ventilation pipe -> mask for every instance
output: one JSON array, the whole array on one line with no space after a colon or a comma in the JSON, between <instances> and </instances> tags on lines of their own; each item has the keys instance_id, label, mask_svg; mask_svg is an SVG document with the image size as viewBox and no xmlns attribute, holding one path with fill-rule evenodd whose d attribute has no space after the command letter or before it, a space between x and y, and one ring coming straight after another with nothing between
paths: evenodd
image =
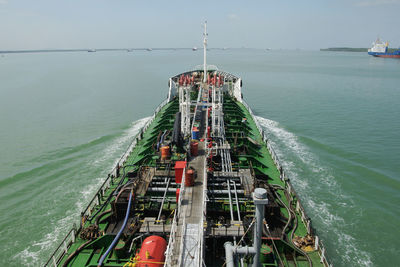
<instances>
[{"instance_id":1,"label":"ventilation pipe","mask_svg":"<svg viewBox=\"0 0 400 267\"><path fill-rule=\"evenodd\" d=\"M226 256L226 263L227 267L234 267L234 254L243 255L255 255L253 261L253 267L259 267L260 265L259 261L260 257L260 253L262 233L263 222L264 216L264 207L268 202L266 189L262 188L256 188L253 193L253 200L256 207L256 222L254 230L253 247L244 246L246 247L235 247L231 242L227 242L224 244Z\"/></svg>"}]
</instances>

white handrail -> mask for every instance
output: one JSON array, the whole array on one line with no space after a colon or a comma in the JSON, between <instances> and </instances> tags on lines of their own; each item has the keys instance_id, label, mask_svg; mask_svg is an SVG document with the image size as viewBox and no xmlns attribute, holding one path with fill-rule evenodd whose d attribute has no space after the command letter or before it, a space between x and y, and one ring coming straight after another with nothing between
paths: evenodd
<instances>
[{"instance_id":1,"label":"white handrail","mask_svg":"<svg viewBox=\"0 0 400 267\"><path fill-rule=\"evenodd\" d=\"M170 236L167 248L165 253L166 259L164 265L165 266L173 266L172 262L173 250L175 245L177 228L178 228L178 219L180 218L182 201L183 195L185 191L185 183L184 185L185 178L186 168L184 168L180 187L180 192L179 194L177 206L175 210L174 215L173 221L170 233ZM184 218L183 225L184 227L185 220Z\"/></svg>"}]
</instances>

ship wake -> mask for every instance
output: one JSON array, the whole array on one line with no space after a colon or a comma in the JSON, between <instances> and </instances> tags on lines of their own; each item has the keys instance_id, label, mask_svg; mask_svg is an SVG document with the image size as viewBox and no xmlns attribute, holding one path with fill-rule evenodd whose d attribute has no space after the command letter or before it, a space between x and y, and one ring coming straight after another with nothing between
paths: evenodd
<instances>
[{"instance_id":1,"label":"ship wake","mask_svg":"<svg viewBox=\"0 0 400 267\"><path fill-rule=\"evenodd\" d=\"M26 244L26 248L15 255L12 260L16 264L26 266L37 266L44 265L45 261L61 241L65 234L69 231L73 224L79 222L79 215L91 199L105 178L107 174L115 165L118 161L121 155L129 145L133 139L139 132L142 127L149 121L150 117L146 117L132 123L130 127L114 138L108 141L102 149L97 151L95 155L90 155L90 160L86 161L84 173L88 175L95 173L97 177L88 177L87 182L84 187L75 186L71 183L66 187L61 185L54 189L48 194L57 195L61 195L69 196L77 194L76 201L71 207L71 209L55 214L55 210L48 210L43 219L48 218L51 222L48 232L44 234L39 240L33 240ZM59 219L50 219L58 217Z\"/></svg>"},{"instance_id":2,"label":"ship wake","mask_svg":"<svg viewBox=\"0 0 400 267\"><path fill-rule=\"evenodd\" d=\"M357 210L350 196L345 193L339 185L332 169L323 164L319 158L305 145L301 142L299 137L284 128L277 122L257 116L255 117L268 135L269 142L272 144L281 163L288 177L291 181L312 221L327 247L327 251L331 254L336 256L331 258L342 259L337 265L346 266L373 266L371 257L367 252L360 250L360 243L353 237L351 232L346 232L347 227L350 223L345 221L338 211L343 210L354 210L354 217L361 217L360 211Z\"/></svg>"}]
</instances>

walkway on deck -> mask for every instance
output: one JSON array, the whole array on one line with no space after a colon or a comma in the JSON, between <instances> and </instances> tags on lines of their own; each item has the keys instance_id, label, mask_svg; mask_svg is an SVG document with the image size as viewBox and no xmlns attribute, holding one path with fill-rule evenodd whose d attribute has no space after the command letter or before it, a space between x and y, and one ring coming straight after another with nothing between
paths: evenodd
<instances>
[{"instance_id":1,"label":"walkway on deck","mask_svg":"<svg viewBox=\"0 0 400 267\"><path fill-rule=\"evenodd\" d=\"M198 156L192 157L187 166L193 168L196 174L194 186L186 187L182 196L181 212L178 221L176 240L180 240L179 245L178 244L174 246L173 259L173 263L179 266L188 266L197 267L201 266L202 258L200 246L202 241L203 221L203 207L204 175L206 151L205 142L200 140L198 143ZM204 123L207 119L207 108L203 107L204 103L197 103L198 107L202 110L203 124L200 131L201 135L200 139L203 140L206 136L206 131ZM207 102L208 96L208 89L207 92L203 92L202 100Z\"/></svg>"}]
</instances>

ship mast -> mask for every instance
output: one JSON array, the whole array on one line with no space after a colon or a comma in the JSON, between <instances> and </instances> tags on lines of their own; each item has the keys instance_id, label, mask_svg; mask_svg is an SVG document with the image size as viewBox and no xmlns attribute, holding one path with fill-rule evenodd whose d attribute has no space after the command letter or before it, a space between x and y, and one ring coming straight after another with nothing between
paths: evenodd
<instances>
[{"instance_id":1,"label":"ship mast","mask_svg":"<svg viewBox=\"0 0 400 267\"><path fill-rule=\"evenodd\" d=\"M204 26L204 38L203 42L204 50L204 69L203 82L205 83L207 79L207 69L206 58L207 42L207 21L205 21Z\"/></svg>"}]
</instances>

